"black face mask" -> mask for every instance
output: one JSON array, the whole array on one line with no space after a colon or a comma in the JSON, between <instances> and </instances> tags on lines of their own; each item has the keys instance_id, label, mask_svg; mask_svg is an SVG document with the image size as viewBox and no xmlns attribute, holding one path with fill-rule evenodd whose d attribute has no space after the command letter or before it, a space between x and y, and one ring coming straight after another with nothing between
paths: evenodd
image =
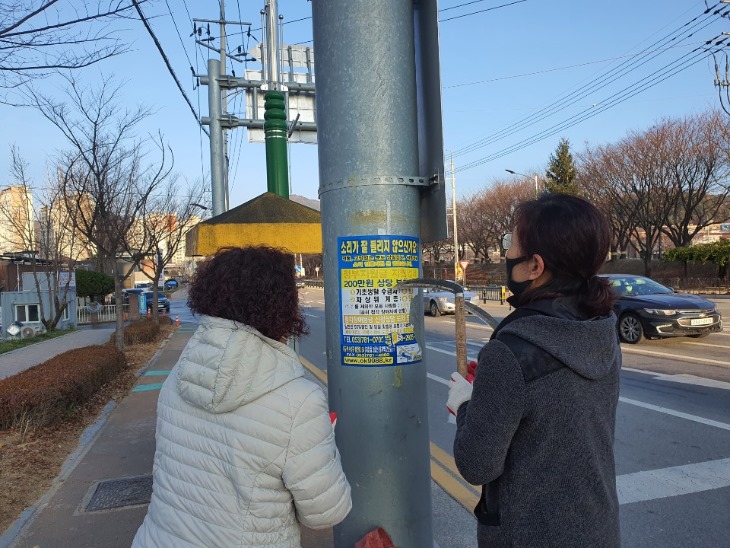
<instances>
[{"instance_id":1,"label":"black face mask","mask_svg":"<svg viewBox=\"0 0 730 548\"><path fill-rule=\"evenodd\" d=\"M506 258L507 283L507 287L515 297L515 301L519 302L521 296L531 284L533 280L528 280L521 282L517 282L512 279L512 271L515 266L529 259L527 256L523 256L514 259Z\"/></svg>"}]
</instances>

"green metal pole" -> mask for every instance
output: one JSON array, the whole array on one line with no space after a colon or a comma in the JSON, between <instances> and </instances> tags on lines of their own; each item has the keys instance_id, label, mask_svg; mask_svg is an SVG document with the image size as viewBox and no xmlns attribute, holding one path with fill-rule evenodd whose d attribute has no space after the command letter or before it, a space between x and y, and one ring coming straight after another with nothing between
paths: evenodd
<instances>
[{"instance_id":1,"label":"green metal pole","mask_svg":"<svg viewBox=\"0 0 730 548\"><path fill-rule=\"evenodd\" d=\"M288 199L289 195L287 148L287 137L288 127L286 115L285 95L277 91L269 91L265 96L265 117L264 129L265 137L268 191Z\"/></svg>"}]
</instances>

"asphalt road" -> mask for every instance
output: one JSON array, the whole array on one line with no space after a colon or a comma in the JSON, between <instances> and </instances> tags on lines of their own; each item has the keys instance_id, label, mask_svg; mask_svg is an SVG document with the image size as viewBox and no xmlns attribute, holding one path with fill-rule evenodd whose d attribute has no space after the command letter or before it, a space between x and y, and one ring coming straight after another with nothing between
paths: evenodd
<instances>
[{"instance_id":1,"label":"asphalt road","mask_svg":"<svg viewBox=\"0 0 730 548\"><path fill-rule=\"evenodd\" d=\"M627 547L709 547L730 546L730 354L730 331L700 339L676 339L645 342L639 345L623 345L623 366L620 399L617 416L615 447L621 516L622 544ZM455 428L444 409L448 389L447 380L455 366L454 319L450 316L435 318L425 318L428 397L433 478L459 503L470 511L478 498L478 490L460 480L453 464L452 447ZM325 381L324 303L322 289L306 288L301 291L301 299L311 333L301 341L302 362ZM493 331L470 316L467 321L468 356L473 359ZM485 304L485 309L499 319L508 313L508 307L495 304ZM730 300L717 299L717 304L727 323L730 319ZM448 548L449 542L441 539L442 548Z\"/></svg>"}]
</instances>

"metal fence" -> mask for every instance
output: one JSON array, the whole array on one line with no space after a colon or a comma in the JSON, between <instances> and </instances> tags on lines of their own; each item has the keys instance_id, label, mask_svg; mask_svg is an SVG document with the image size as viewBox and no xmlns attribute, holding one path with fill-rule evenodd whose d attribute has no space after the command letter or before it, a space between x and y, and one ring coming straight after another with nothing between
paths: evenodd
<instances>
[{"instance_id":1,"label":"metal fence","mask_svg":"<svg viewBox=\"0 0 730 548\"><path fill-rule=\"evenodd\" d=\"M504 286L493 284L485 286L473 286L469 289L474 292L479 294L482 301L484 304L488 301L496 301L503 303L506 296L506 290Z\"/></svg>"},{"instance_id":2,"label":"metal fence","mask_svg":"<svg viewBox=\"0 0 730 548\"><path fill-rule=\"evenodd\" d=\"M100 305L98 308L99 312L94 312L87 306L79 306L77 309L77 324L89 324L93 322L112 322L116 320L117 306L115 305ZM122 305L125 312L128 311L129 304Z\"/></svg>"}]
</instances>

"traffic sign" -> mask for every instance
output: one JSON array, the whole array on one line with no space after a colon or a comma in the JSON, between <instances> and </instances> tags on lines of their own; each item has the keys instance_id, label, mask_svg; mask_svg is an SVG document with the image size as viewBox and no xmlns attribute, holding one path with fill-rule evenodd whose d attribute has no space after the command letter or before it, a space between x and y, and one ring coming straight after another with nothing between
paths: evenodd
<instances>
[{"instance_id":1,"label":"traffic sign","mask_svg":"<svg viewBox=\"0 0 730 548\"><path fill-rule=\"evenodd\" d=\"M470 261L466 260L460 260L459 263L462 269L462 270L466 270L470 263Z\"/></svg>"}]
</instances>

